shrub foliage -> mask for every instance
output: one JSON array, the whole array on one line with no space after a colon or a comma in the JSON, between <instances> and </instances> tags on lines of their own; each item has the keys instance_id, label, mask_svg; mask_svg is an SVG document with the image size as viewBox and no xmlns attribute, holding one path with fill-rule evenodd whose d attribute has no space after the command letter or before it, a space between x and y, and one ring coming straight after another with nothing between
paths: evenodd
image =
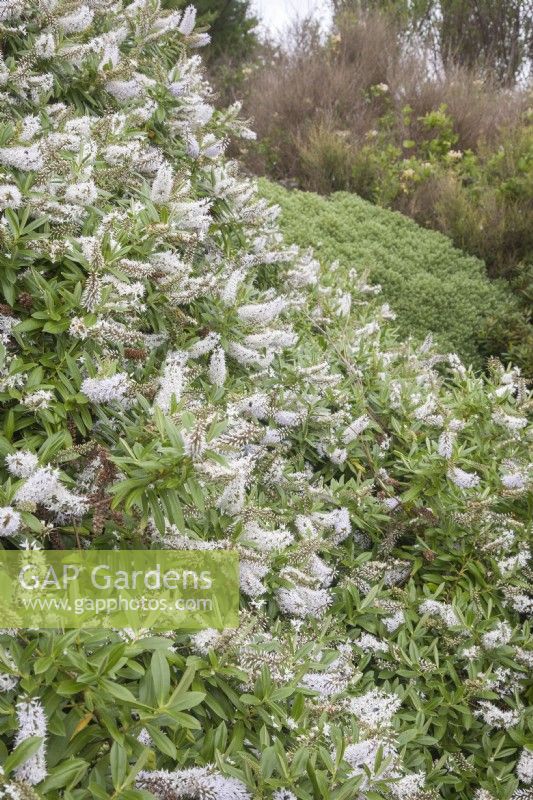
<instances>
[{"instance_id":1,"label":"shrub foliage","mask_svg":"<svg viewBox=\"0 0 533 800\"><path fill-rule=\"evenodd\" d=\"M210 45L207 55L209 64L213 66L213 71L216 76L216 68L222 60L229 59L233 65L237 64L250 57L258 45L256 30L259 20L253 16L253 11L250 0L199 0L195 5L197 12L198 23L203 26L208 26ZM185 8L188 4L182 0L169 0L164 3L165 8Z\"/></svg>"},{"instance_id":2,"label":"shrub foliage","mask_svg":"<svg viewBox=\"0 0 533 800\"><path fill-rule=\"evenodd\" d=\"M320 259L326 263L337 261L342 265L349 285L349 270L353 265L362 272L367 272L372 282L382 285L385 299L391 303L397 315L396 325L404 337L411 335L423 339L430 330L442 346L456 351L469 361L481 362L480 355L485 352L496 320L504 323L515 304L504 283L489 282L482 262L455 249L449 239L437 233L420 228L406 217L374 206L353 194L337 193L325 198L312 193L286 190L278 185L262 180L261 191L270 201L278 203L282 209L281 226L287 240L303 247L313 247Z\"/></svg>"},{"instance_id":3,"label":"shrub foliage","mask_svg":"<svg viewBox=\"0 0 533 800\"><path fill-rule=\"evenodd\" d=\"M490 277L506 277L522 305L522 313L512 312L501 329L500 348L532 374L533 333L530 322L533 239L533 136L530 95L525 89L497 87L483 71L454 66L428 68L428 54L417 44L414 48L399 32L394 10L420 16L420 24L431 26L472 14L506 23L498 3L480 4L454 1L439 11L434 3L363 3L364 10L339 13L334 34L323 42L311 25L301 27L294 47L257 66L243 86L247 109L259 134L258 144L241 147L242 156L254 172L323 194L349 190L376 204L403 212L425 227L442 231L461 249L484 260ZM458 25L457 34L475 38L481 29ZM489 25L482 35L498 37L498 24ZM377 13L378 6L388 13Z\"/></svg>"},{"instance_id":4,"label":"shrub foliage","mask_svg":"<svg viewBox=\"0 0 533 800\"><path fill-rule=\"evenodd\" d=\"M533 26L531 19L533 8L530 0L479 0L473 3L466 0L427 0L411 3L404 0L333 0L333 6L338 13L357 13L364 9L374 9L379 8L392 15L405 36L419 44L423 42L431 51L436 64L441 61L448 66L456 64L470 68L483 69L503 84L511 85L519 77L530 70L533 51Z\"/></svg>"},{"instance_id":5,"label":"shrub foliage","mask_svg":"<svg viewBox=\"0 0 533 800\"><path fill-rule=\"evenodd\" d=\"M438 356L428 340L421 349L400 343L386 328L392 312L354 270L349 277L283 245L273 212L222 153L227 135L250 135L234 109L216 112L191 47L207 40L194 29L194 11L164 12L154 0L129 3L9 0L0 6L3 43L1 129L2 334L0 535L5 548L233 548L241 555L242 613L239 629L159 636L128 631L13 631L5 618L1 636L0 755L4 798L163 800L414 798L526 798L532 772L527 676L531 667L527 551L531 515L529 397L519 372L494 362L487 378L476 377L456 356Z\"/></svg>"}]
</instances>

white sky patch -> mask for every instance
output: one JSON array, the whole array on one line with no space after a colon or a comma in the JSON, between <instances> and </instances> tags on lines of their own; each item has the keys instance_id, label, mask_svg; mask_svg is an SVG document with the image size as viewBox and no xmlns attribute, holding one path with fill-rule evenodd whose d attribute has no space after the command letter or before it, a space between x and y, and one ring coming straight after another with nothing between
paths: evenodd
<instances>
[{"instance_id":1,"label":"white sky patch","mask_svg":"<svg viewBox=\"0 0 533 800\"><path fill-rule=\"evenodd\" d=\"M330 0L253 0L253 11L261 20L261 26L277 38L282 39L294 21L311 15L322 23L324 29L328 28L332 14Z\"/></svg>"}]
</instances>

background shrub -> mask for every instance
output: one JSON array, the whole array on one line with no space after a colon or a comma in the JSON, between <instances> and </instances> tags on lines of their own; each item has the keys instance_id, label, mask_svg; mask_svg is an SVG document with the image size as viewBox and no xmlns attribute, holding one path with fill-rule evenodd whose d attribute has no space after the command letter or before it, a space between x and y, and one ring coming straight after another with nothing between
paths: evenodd
<instances>
[{"instance_id":1,"label":"background shrub","mask_svg":"<svg viewBox=\"0 0 533 800\"><path fill-rule=\"evenodd\" d=\"M197 0L194 5L197 12L199 26L209 28L210 46L204 60L210 66L228 61L234 66L251 57L258 45L256 31L258 20L253 13L251 0ZM184 9L190 4L185 0L168 0L163 4L166 9L175 8Z\"/></svg>"},{"instance_id":2,"label":"background shrub","mask_svg":"<svg viewBox=\"0 0 533 800\"><path fill-rule=\"evenodd\" d=\"M312 246L319 257L327 263L339 260L347 276L350 267L356 267L359 272L367 270L371 281L382 284L384 297L389 301L398 315L396 323L402 335L423 338L431 330L442 346L480 364L481 356L497 345L497 325L502 336L511 313L517 313L516 304L504 282L489 282L482 262L457 250L446 237L419 227L404 216L374 206L353 194L340 192L324 198L312 193L290 191L267 181L261 181L261 191L270 200L282 206L281 225L287 240L304 247Z\"/></svg>"},{"instance_id":3,"label":"background shrub","mask_svg":"<svg viewBox=\"0 0 533 800\"><path fill-rule=\"evenodd\" d=\"M474 2L459 0L423 0L417 3L406 0L332 0L336 11L356 11L378 8L392 15L404 33L416 37L428 47L435 63L443 63L447 66L460 65L472 68L482 68L503 84L513 83L523 71L529 69L533 48L532 0L478 0Z\"/></svg>"},{"instance_id":4,"label":"background shrub","mask_svg":"<svg viewBox=\"0 0 533 800\"><path fill-rule=\"evenodd\" d=\"M424 226L446 233L457 247L485 261L489 277L507 279L523 311L506 309L507 325L498 325L501 307L492 316L488 348L513 359L531 374L533 333L530 324L533 247L533 136L530 93L527 89L529 25L524 10L527 3L518 2L504 10L499 3L480 4L456 3L407 4L395 2L370 3L349 1L338 3L334 30L325 42L312 22L303 23L296 32L291 47L283 51L275 50L251 67L249 80L243 86L246 107L260 136L256 144L246 143L240 152L251 170L299 188L326 194L342 190L356 193L373 203L402 212ZM480 13L491 30L479 32L478 60L474 59L476 35L461 31L465 19ZM506 38L512 19L518 20L520 47L513 49ZM446 19L430 14L441 5ZM464 40L464 51L453 51Z\"/></svg>"},{"instance_id":5,"label":"background shrub","mask_svg":"<svg viewBox=\"0 0 533 800\"><path fill-rule=\"evenodd\" d=\"M464 152L488 146L495 152L511 133L521 127L530 103L526 88L502 88L483 72L451 64L446 71L429 69L427 52L409 45L392 15L367 10L340 14L336 19L335 29L325 42L311 23L302 23L290 49L265 51L261 62L252 65L245 95L246 110L252 115L260 141L267 141L275 154L275 161L265 161L262 151L248 150L248 162L257 171L267 168L273 177L296 177L304 188L317 188L307 182L301 170L300 146L320 124L360 149L378 134L388 134L383 140L400 148L403 157L408 158L416 151L422 158L427 156L427 142L436 139L441 154L453 147Z\"/></svg>"}]
</instances>

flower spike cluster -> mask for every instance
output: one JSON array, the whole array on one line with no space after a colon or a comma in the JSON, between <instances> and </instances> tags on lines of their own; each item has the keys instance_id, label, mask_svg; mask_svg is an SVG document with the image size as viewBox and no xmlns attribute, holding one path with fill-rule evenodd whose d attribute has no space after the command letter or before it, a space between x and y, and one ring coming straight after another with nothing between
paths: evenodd
<instances>
[{"instance_id":1,"label":"flower spike cluster","mask_svg":"<svg viewBox=\"0 0 533 800\"><path fill-rule=\"evenodd\" d=\"M304 800L321 796L425 800L480 797L523 799L531 781L526 682L533 660L527 617L533 606L530 587L531 396L519 371L491 362L486 376L477 376L455 356L435 353L431 344L401 343L389 329L395 315L354 267L351 286L340 285L339 272L284 244L272 209L224 152L230 137L253 137L237 106L218 111L195 49L209 43L192 7L173 9L158 0L0 0L0 122L0 335L1 455L0 542L8 548L232 549L240 555L242 610L239 629L157 637L133 632L28 632L22 642L7 620L0 636L1 739L10 752L33 735L44 739L34 753L0 781L0 797L54 797L64 789L79 798L118 796L218 800Z\"/></svg>"}]
</instances>

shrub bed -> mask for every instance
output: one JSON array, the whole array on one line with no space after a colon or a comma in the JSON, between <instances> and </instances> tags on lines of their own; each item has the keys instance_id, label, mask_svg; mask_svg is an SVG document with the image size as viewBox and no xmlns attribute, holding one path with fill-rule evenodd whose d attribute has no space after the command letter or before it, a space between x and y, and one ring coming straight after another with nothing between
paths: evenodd
<instances>
[{"instance_id":1,"label":"shrub bed","mask_svg":"<svg viewBox=\"0 0 533 800\"><path fill-rule=\"evenodd\" d=\"M458 67L449 62L436 68L419 38L400 30L392 8L367 9L337 12L333 33L324 41L310 23L301 23L290 50L275 51L261 62L252 64L245 88L246 108L253 118L260 137L255 146L243 148L243 156L254 171L277 180L294 179L299 188L325 193L350 190L370 201L406 213L422 225L437 229L452 237L456 245L485 260L491 277L511 277L523 263L531 263L532 241L532 182L533 136L530 86L498 85L480 60L477 70Z\"/></svg>"},{"instance_id":2,"label":"shrub bed","mask_svg":"<svg viewBox=\"0 0 533 800\"><path fill-rule=\"evenodd\" d=\"M520 372L493 361L488 377L476 377L456 356L438 356L429 341L413 350L386 330L393 312L369 292L365 278L330 268L283 246L273 212L223 154L226 136L250 134L232 111L215 112L196 57L185 48L206 42L194 28L194 11L164 12L156 2L18 3L2 6L3 47L1 127L2 269L1 471L0 532L3 548L233 549L241 556L242 613L238 630L159 635L127 630L50 631L1 629L0 727L1 792L5 798L159 800L304 800L364 798L522 800L532 779L528 676L531 665L527 552L531 518L530 398Z\"/></svg>"},{"instance_id":3,"label":"shrub bed","mask_svg":"<svg viewBox=\"0 0 533 800\"><path fill-rule=\"evenodd\" d=\"M506 309L492 327L487 346L533 375L533 330L531 326L533 229L533 141L531 94L527 87L496 85L480 60L478 71L448 64L435 68L420 39L399 29L396 6L343 11L339 9L331 35L324 40L312 24L303 22L293 36L291 49L274 51L250 65L243 87L246 111L251 115L259 135L256 143L245 143L237 150L253 173L324 195L347 190L382 207L402 212L424 227L440 231L451 238L455 246L484 261L490 278L505 278L509 283L521 308ZM472 5L464 2L456 7L467 13ZM406 14L418 15L413 7Z\"/></svg>"},{"instance_id":4,"label":"shrub bed","mask_svg":"<svg viewBox=\"0 0 533 800\"><path fill-rule=\"evenodd\" d=\"M354 267L360 272L367 272L370 281L382 285L384 298L392 304L397 315L396 324L403 337L411 335L423 339L430 330L442 346L456 351L479 366L490 347L491 332L496 324L508 318L515 306L510 292L503 282L497 283L488 280L483 262L457 250L445 236L421 228L404 216L374 206L353 194L339 192L325 198L313 193L289 190L262 179L260 185L262 194L271 202L279 204L282 210L280 223L286 239L303 247L313 247L318 257L327 264L339 260L349 285L349 270Z\"/></svg>"}]
</instances>

